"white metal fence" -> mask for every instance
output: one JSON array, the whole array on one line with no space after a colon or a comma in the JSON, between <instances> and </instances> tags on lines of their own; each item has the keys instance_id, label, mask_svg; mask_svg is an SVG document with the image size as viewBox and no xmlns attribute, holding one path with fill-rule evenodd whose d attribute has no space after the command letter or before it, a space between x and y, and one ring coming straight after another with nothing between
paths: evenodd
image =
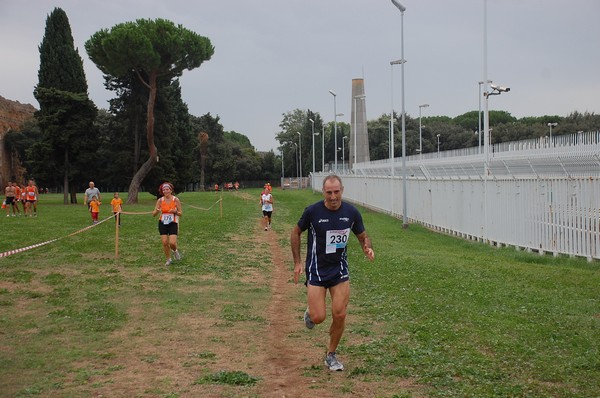
<instances>
[{"instance_id":1,"label":"white metal fence","mask_svg":"<svg viewBox=\"0 0 600 398\"><path fill-rule=\"evenodd\" d=\"M554 138L554 143L544 139L495 145L490 152L489 175L485 175L485 157L476 149L441 152L439 157L435 154L406 157L407 216L409 220L443 232L498 245L509 245L528 250L585 257L589 260L600 258L600 132L592 132ZM344 198L370 208L400 217L404 205L401 157L392 162L388 160L357 164L353 172L342 175L344 183ZM313 189L320 190L324 174L318 173L312 181Z\"/></svg>"}]
</instances>

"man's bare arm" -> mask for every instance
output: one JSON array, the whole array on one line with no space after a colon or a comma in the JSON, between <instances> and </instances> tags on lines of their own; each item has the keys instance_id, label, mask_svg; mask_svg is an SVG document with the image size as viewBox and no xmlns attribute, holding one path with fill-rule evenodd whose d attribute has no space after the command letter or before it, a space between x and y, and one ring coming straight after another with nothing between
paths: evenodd
<instances>
[{"instance_id":1,"label":"man's bare arm","mask_svg":"<svg viewBox=\"0 0 600 398\"><path fill-rule=\"evenodd\" d=\"M361 232L363 233L357 235L357 237L359 241L364 254L365 254L370 261L373 261L375 256L370 239L369 238L366 231Z\"/></svg>"}]
</instances>

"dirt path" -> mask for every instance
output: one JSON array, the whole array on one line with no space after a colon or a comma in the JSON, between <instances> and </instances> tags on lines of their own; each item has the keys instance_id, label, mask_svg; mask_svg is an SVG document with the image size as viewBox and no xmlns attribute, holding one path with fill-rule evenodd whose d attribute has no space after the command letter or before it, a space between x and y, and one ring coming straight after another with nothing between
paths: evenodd
<instances>
[{"instance_id":1,"label":"dirt path","mask_svg":"<svg viewBox=\"0 0 600 398\"><path fill-rule=\"evenodd\" d=\"M283 397L310 396L307 382L307 378L301 376L302 368L306 366L302 345L290 338L302 325L297 315L296 287L290 280L292 275L291 266L291 254L283 252L277 241L277 236L275 231L264 231L270 248L272 265L271 284L271 302L267 311L268 324L267 361L270 365L267 369L261 392L262 396Z\"/></svg>"},{"instance_id":2,"label":"dirt path","mask_svg":"<svg viewBox=\"0 0 600 398\"><path fill-rule=\"evenodd\" d=\"M342 372L330 372L323 364L331 318L311 330L305 329L302 318L306 303L305 286L293 284L293 263L289 243L290 225L276 224L275 230L264 231L258 216L252 234L242 233L224 237L233 270L227 281L217 272L186 274L186 263L199 261L194 255L204 247L192 251L192 240L183 245L184 260L169 269L151 264L142 268L113 266L95 268L93 272L82 273L79 267L70 265L45 269L25 286L27 294L21 294L14 304L25 320L48 318L48 306L38 304L30 297L51 297L55 289L44 281L49 274L57 274L97 286L93 294L120 297L121 289L132 296L123 299L127 322L108 334L100 333L96 342L95 335L74 330L62 333L60 319L43 326L57 335L48 341L48 350L57 350L59 367L64 365L64 355L75 360L62 368L47 368L53 372L49 377L55 388L45 388L44 397L138 397L219 398L242 397L260 398L319 397L392 397L408 390L413 398L427 396L414 380L391 377L371 377L360 375L361 359L347 351L341 358L347 368ZM354 325L368 324L358 311L354 312L350 302L348 328L344 336L344 346L350 347L362 344L367 338L351 331ZM20 374L0 379L6 393L0 396L16 396L28 382L35 387L35 381L23 382ZM233 380L214 379L214 375L240 375L251 376L256 383ZM8 292L21 288L21 282L2 280L0 289ZM23 328L19 342L29 344L29 335L35 336L40 330ZM15 347L5 342L0 348L14 354ZM37 375L38 369L34 369L25 376ZM210 260L205 260L203 265L210 268Z\"/></svg>"},{"instance_id":3,"label":"dirt path","mask_svg":"<svg viewBox=\"0 0 600 398\"><path fill-rule=\"evenodd\" d=\"M343 372L332 372L327 370L323 364L323 357L328 339L328 329L329 321L311 331L306 330L301 319L305 297L298 298L298 291L304 286L294 285L291 250L281 247L278 241L280 237L273 231L263 231L260 225L258 235L265 234L270 247L272 264L271 285L271 301L266 315L268 320L268 337L266 349L266 361L269 365L266 369L262 369L264 376L260 389L260 397L348 397L352 396L365 397L393 397L400 389L411 392L412 397L425 397L423 388L410 379L397 379L393 385L385 381L366 381L349 376L351 365ZM353 340L349 335L345 338Z\"/></svg>"},{"instance_id":4,"label":"dirt path","mask_svg":"<svg viewBox=\"0 0 600 398\"><path fill-rule=\"evenodd\" d=\"M197 397L213 398L236 397L270 398L309 397L393 397L398 391L398 387L412 392L412 397L424 397L411 380L395 380L392 385L389 379L369 380L352 375L352 369L361 366L355 357L344 372L329 372L322 363L327 343L330 319L311 330L305 328L301 320L306 300L304 287L293 283L292 255L287 244L288 227L264 231L258 219L251 239L253 256L269 253L268 257L262 259L270 271L265 272L265 268L239 266L246 273L242 284L260 289L269 286L270 296L262 314L257 314L264 322L240 322L230 325L220 317L221 312L201 309L171 319L160 314L165 309L153 295L161 290L157 280L178 277L171 274L149 269L147 274L148 282L138 285L141 292L128 312L129 323L112 334L110 347L93 358L73 365L79 371L66 378L65 385L74 396L109 397L155 397L176 396L180 398ZM204 376L221 370L230 372L241 371L258 379L256 385L241 386L196 382ZM204 286L213 291L216 307L227 301L227 292L217 283ZM123 269L122 274L126 280L139 278L139 270ZM345 338L348 345L359 343L360 337L347 332ZM193 294L198 290L197 284L191 284L188 294ZM79 381L80 374L90 375L84 384ZM349 322L358 322L357 315L353 314ZM62 396L63 391L58 390L52 397Z\"/></svg>"}]
</instances>

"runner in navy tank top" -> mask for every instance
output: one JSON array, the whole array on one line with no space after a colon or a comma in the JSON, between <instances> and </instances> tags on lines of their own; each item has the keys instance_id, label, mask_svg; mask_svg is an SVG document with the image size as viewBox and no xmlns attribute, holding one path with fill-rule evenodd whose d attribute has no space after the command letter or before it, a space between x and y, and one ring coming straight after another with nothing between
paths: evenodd
<instances>
[{"instance_id":1,"label":"runner in navy tank top","mask_svg":"<svg viewBox=\"0 0 600 398\"><path fill-rule=\"evenodd\" d=\"M338 210L328 210L323 201L319 201L305 209L303 214L298 222L298 226L302 232L308 229L308 238L305 270L307 279L306 283L327 288L349 279L347 256L347 245L351 232L358 235L365 231L361 215L355 207L347 203L342 203Z\"/></svg>"},{"instance_id":2,"label":"runner in navy tank top","mask_svg":"<svg viewBox=\"0 0 600 398\"><path fill-rule=\"evenodd\" d=\"M343 370L343 364L337 359L336 350L345 329L346 310L349 300L350 290L347 254L347 246L351 231L356 236L366 257L370 260L374 261L374 252L362 221L362 217L355 207L347 203L342 202L343 186L341 178L335 175L328 175L323 181L323 192L324 200L316 203L306 208L297 224L292 231L290 239L294 263L294 282L298 283L303 267L306 276L307 296L308 306L304 314L304 323L309 330L326 319L326 295L328 290L331 297L331 311L333 320L329 332L330 336L325 364L330 370L339 371ZM302 262L300 251L301 234L308 229L306 262Z\"/></svg>"}]
</instances>

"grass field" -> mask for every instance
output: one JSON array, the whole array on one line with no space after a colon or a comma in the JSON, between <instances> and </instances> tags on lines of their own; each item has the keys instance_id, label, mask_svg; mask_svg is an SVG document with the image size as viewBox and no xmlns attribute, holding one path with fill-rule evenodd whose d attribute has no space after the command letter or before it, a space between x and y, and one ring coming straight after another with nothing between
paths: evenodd
<instances>
[{"instance_id":1,"label":"grass field","mask_svg":"<svg viewBox=\"0 0 600 398\"><path fill-rule=\"evenodd\" d=\"M178 195L184 204L179 243L185 258L166 269L155 220L147 214L124 215L119 235L119 258L115 256L115 226L112 219L74 235L92 222L85 205L62 205L62 195L41 195L38 218L0 217L0 253L59 238L56 242L0 259L0 396L109 397L276 396L275 387L296 391L291 383L301 383L315 396L449 397L600 397L600 263L572 258L557 258L465 241L434 233L414 224L403 230L399 220L363 209L363 216L377 256L374 264L365 260L355 239L350 243L349 256L353 290L346 333L338 352L347 366L343 373L329 374L320 361L328 326L308 333L300 321L305 303L303 288L287 283L286 295L293 318L281 344L308 353L294 360L302 364L300 370L290 366L277 381L268 367L273 317L267 310L276 292L272 292L273 251L259 226L258 190L223 194L222 211L215 193L186 193ZM305 206L321 198L312 192L276 191L272 235L292 279L289 233ZM154 199L148 194L141 194L139 205L125 206L125 212L151 212ZM104 194L100 219L109 216L110 195Z\"/></svg>"}]
</instances>

